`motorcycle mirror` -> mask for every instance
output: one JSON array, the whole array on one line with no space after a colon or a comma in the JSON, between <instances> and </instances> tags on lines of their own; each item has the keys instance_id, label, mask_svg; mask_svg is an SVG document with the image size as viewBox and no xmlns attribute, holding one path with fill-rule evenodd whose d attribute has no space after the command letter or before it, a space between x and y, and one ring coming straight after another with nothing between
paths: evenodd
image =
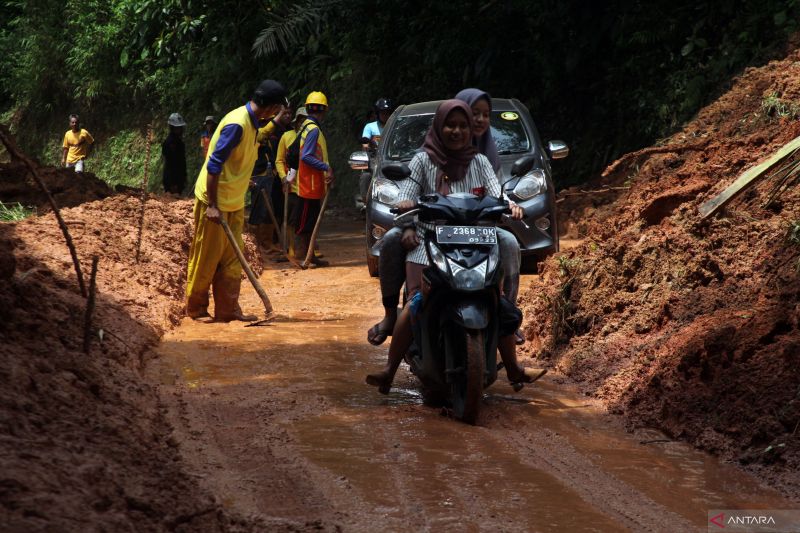
<instances>
[{"instance_id":1,"label":"motorcycle mirror","mask_svg":"<svg viewBox=\"0 0 800 533\"><path fill-rule=\"evenodd\" d=\"M536 160L535 156L531 155L527 155L516 160L512 166L511 171L512 176L521 176L525 174L531 170Z\"/></svg>"},{"instance_id":2,"label":"motorcycle mirror","mask_svg":"<svg viewBox=\"0 0 800 533\"><path fill-rule=\"evenodd\" d=\"M401 181L411 177L411 172L408 166L404 163L390 163L382 166L381 168L381 172L385 178L394 181Z\"/></svg>"}]
</instances>

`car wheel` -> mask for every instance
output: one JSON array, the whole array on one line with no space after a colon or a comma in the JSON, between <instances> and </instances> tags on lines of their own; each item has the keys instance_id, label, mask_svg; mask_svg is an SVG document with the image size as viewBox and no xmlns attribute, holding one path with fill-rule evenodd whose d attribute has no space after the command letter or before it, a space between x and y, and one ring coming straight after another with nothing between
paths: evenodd
<instances>
[{"instance_id":1,"label":"car wheel","mask_svg":"<svg viewBox=\"0 0 800 533\"><path fill-rule=\"evenodd\" d=\"M539 271L537 270L540 257L536 254L530 254L532 255L524 256L522 259L520 267L520 272L528 274L535 274Z\"/></svg>"},{"instance_id":2,"label":"car wheel","mask_svg":"<svg viewBox=\"0 0 800 533\"><path fill-rule=\"evenodd\" d=\"M371 277L379 277L379 258L371 255L368 251L367 253L367 265L369 273Z\"/></svg>"},{"instance_id":3,"label":"car wheel","mask_svg":"<svg viewBox=\"0 0 800 533\"><path fill-rule=\"evenodd\" d=\"M374 243L374 240L371 233L372 231L372 223L369 214L369 205L367 205L366 214L365 241L366 247L365 249L367 266L370 277L379 277L379 257L376 257L371 254L371 249Z\"/></svg>"}]
</instances>

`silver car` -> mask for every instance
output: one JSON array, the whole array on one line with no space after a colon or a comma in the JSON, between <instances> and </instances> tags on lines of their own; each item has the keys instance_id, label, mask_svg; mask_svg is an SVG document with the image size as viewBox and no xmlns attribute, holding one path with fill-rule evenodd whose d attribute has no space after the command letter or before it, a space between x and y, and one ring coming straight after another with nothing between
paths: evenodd
<instances>
[{"instance_id":1,"label":"silver car","mask_svg":"<svg viewBox=\"0 0 800 533\"><path fill-rule=\"evenodd\" d=\"M513 233L519 242L523 259L523 270L533 270L537 262L559 249L554 185L551 175L550 160L565 158L570 151L564 142L551 140L545 150L530 114L525 106L516 99L492 98L491 131L496 144L502 165L500 180L504 192L524 209L525 217L521 220L507 220L502 226ZM350 166L357 170L369 169L371 176L366 209L366 254L369 273L377 277L382 236L393 226L394 215L389 211L398 200L399 187L381 175L381 168L384 163L407 162L419 151L441 100L399 106L387 122L378 149L371 157L365 152L354 152L350 158ZM513 164L524 157L528 162L523 166L531 169L521 176L512 176L510 171Z\"/></svg>"}]
</instances>

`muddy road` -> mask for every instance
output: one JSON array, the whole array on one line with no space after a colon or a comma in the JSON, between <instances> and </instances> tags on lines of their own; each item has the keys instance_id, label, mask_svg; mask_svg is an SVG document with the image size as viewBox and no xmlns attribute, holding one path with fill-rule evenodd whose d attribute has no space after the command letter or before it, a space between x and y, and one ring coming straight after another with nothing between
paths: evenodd
<instances>
[{"instance_id":1,"label":"muddy road","mask_svg":"<svg viewBox=\"0 0 800 533\"><path fill-rule=\"evenodd\" d=\"M277 529L340 528L346 531L673 531L706 530L707 510L731 508L792 508L791 504L739 471L646 428L627 434L618 419L605 414L599 405L573 391L560 376L551 374L515 395L503 376L487 393L477 427L466 426L422 404L415 379L402 367L392 393L386 398L363 382L366 373L383 365L387 346L372 347L365 340L366 330L380 315L378 282L366 273L360 222L330 220L320 246L334 267L304 271L270 264L261 279L281 318L266 327L243 327L241 323L205 324L187 320L164 338L146 374L160 386L182 452L197 476L224 505L244 514L262 516ZM260 302L252 288L243 286L242 306L247 312L261 312ZM523 279L523 288L539 280L531 276Z\"/></svg>"}]
</instances>

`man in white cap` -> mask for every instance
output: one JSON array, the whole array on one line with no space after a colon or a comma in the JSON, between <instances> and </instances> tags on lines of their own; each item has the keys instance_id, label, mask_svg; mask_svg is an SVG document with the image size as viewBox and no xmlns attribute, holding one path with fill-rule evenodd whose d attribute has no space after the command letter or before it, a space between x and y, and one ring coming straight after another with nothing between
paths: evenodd
<instances>
[{"instance_id":1,"label":"man in white cap","mask_svg":"<svg viewBox=\"0 0 800 533\"><path fill-rule=\"evenodd\" d=\"M180 114L176 113L172 113L168 118L169 131L168 135L162 144L162 155L164 163L163 168L163 186L165 192L180 195L183 191L186 185L187 175L185 151L185 146L182 138L184 129L186 123Z\"/></svg>"}]
</instances>

